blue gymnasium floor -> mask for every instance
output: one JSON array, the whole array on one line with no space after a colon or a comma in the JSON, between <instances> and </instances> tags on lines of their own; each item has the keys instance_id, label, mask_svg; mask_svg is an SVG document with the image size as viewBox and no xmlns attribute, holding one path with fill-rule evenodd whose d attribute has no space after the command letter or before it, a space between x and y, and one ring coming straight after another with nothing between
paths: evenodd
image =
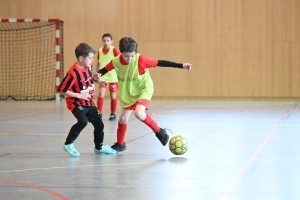
<instances>
[{"instance_id":1,"label":"blue gymnasium floor","mask_svg":"<svg viewBox=\"0 0 300 200\"><path fill-rule=\"evenodd\" d=\"M136 119L133 114L130 119L126 138L127 150L116 155L96 155L93 151L93 127L90 123L81 134L75 143L75 147L82 155L77 158L70 157L62 148L67 134L71 126L75 123L75 119L65 106L65 102L45 101L0 101L0 199L7 200L23 199L34 200L53 200L57 199L84 200L186 200L285 200L300 199L300 122L300 107L298 102L270 102L166 101L153 101L150 105L149 114L158 122L159 126L170 129L174 135L184 135L191 144L187 153L181 156L175 156L169 151L167 146L163 147L148 127ZM106 99L103 119L105 126L105 144L113 144L116 140L117 121L109 122L109 103Z\"/></svg>"}]
</instances>

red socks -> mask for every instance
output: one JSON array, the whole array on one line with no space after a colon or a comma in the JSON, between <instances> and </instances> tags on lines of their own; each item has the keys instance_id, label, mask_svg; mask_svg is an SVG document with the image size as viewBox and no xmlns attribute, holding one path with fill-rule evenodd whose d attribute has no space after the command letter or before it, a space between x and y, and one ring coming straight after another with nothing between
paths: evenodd
<instances>
[{"instance_id":1,"label":"red socks","mask_svg":"<svg viewBox=\"0 0 300 200\"><path fill-rule=\"evenodd\" d=\"M127 124L120 124L118 121L117 137L117 141L119 145L123 145L125 141L125 137L127 128ZM141 121L151 128L154 132L155 133L159 131L160 129L154 120L146 113L146 119L143 121Z\"/></svg>"},{"instance_id":2,"label":"red socks","mask_svg":"<svg viewBox=\"0 0 300 200\"><path fill-rule=\"evenodd\" d=\"M125 141L125 136L127 128L127 124L122 124L118 123L117 136L117 141L119 145L123 145Z\"/></svg>"},{"instance_id":3,"label":"red socks","mask_svg":"<svg viewBox=\"0 0 300 200\"><path fill-rule=\"evenodd\" d=\"M158 126L154 120L146 113L146 119L143 121L141 121L151 128L154 132L155 133L160 130L160 126L159 128Z\"/></svg>"},{"instance_id":4,"label":"red socks","mask_svg":"<svg viewBox=\"0 0 300 200\"><path fill-rule=\"evenodd\" d=\"M116 114L117 104L117 99L112 99L111 102L111 112L112 114Z\"/></svg>"},{"instance_id":5,"label":"red socks","mask_svg":"<svg viewBox=\"0 0 300 200\"><path fill-rule=\"evenodd\" d=\"M98 97L97 103L97 107L100 113L102 114L104 101L104 98ZM110 107L111 105L111 112L112 114L116 114L117 104L117 99L112 99L111 102Z\"/></svg>"},{"instance_id":6,"label":"red socks","mask_svg":"<svg viewBox=\"0 0 300 200\"><path fill-rule=\"evenodd\" d=\"M104 99L105 98L98 97L97 103L97 107L100 113L102 114Z\"/></svg>"}]
</instances>

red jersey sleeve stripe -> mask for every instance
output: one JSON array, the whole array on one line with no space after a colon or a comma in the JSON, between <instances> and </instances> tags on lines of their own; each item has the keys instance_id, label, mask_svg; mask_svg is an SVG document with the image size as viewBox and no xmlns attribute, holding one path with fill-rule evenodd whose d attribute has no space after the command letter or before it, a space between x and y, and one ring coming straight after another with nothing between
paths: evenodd
<instances>
[{"instance_id":1,"label":"red jersey sleeve stripe","mask_svg":"<svg viewBox=\"0 0 300 200\"><path fill-rule=\"evenodd\" d=\"M82 73L78 73L80 72L78 70L74 68L74 72L76 76L78 85L79 87L78 86L74 92L80 93L81 90L83 90L83 85L81 81L82 79L83 81Z\"/></svg>"},{"instance_id":2,"label":"red jersey sleeve stripe","mask_svg":"<svg viewBox=\"0 0 300 200\"><path fill-rule=\"evenodd\" d=\"M64 93L68 91L73 82L74 78L70 75L67 75L63 80L58 88L58 92Z\"/></svg>"}]
</instances>

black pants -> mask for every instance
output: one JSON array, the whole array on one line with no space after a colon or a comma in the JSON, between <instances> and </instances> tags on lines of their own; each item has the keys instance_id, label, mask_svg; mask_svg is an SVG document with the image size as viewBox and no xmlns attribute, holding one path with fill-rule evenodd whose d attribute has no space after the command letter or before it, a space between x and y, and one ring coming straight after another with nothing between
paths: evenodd
<instances>
[{"instance_id":1,"label":"black pants","mask_svg":"<svg viewBox=\"0 0 300 200\"><path fill-rule=\"evenodd\" d=\"M102 120L102 116L98 111L97 107L93 107L79 106L72 111L73 115L78 119L77 123L73 125L66 139L66 144L70 144L74 142L77 138L81 132L86 126L90 121L93 124L94 128L94 143L96 148L98 149L102 146L104 138L104 134L103 129L104 131L104 125Z\"/></svg>"}]
</instances>

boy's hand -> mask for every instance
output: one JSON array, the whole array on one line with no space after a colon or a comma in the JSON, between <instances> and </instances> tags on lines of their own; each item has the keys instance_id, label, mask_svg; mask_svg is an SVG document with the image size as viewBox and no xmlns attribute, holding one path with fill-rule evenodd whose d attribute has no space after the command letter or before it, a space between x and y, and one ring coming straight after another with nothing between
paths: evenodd
<instances>
[{"instance_id":1,"label":"boy's hand","mask_svg":"<svg viewBox=\"0 0 300 200\"><path fill-rule=\"evenodd\" d=\"M91 98L91 95L88 93L81 93L79 97L81 99L87 100Z\"/></svg>"},{"instance_id":2,"label":"boy's hand","mask_svg":"<svg viewBox=\"0 0 300 200\"><path fill-rule=\"evenodd\" d=\"M188 63L184 63L183 65L183 69L187 69L188 71L189 72L190 72L192 68L192 64Z\"/></svg>"},{"instance_id":3,"label":"boy's hand","mask_svg":"<svg viewBox=\"0 0 300 200\"><path fill-rule=\"evenodd\" d=\"M100 78L101 74L97 73L93 75L92 80L95 82L99 83L100 82Z\"/></svg>"}]
</instances>

